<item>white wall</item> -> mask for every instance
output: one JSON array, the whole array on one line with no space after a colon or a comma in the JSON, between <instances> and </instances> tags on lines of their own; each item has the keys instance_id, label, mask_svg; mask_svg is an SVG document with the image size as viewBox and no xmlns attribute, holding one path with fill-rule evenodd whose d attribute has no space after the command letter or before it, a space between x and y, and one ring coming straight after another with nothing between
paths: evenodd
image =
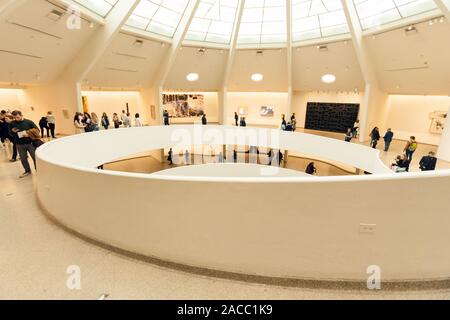
<instances>
[{"instance_id":1,"label":"white wall","mask_svg":"<svg viewBox=\"0 0 450 320\"><path fill-rule=\"evenodd\" d=\"M450 97L444 96L428 96L406 95L390 95L389 100L389 107L387 121L387 126L392 128L396 135L396 138L406 140L412 135L416 136L419 142L436 145L438 145L442 135L430 133L430 129L431 121L429 117L430 113L437 111L448 111L450 106Z\"/></svg>"},{"instance_id":2,"label":"white wall","mask_svg":"<svg viewBox=\"0 0 450 320\"><path fill-rule=\"evenodd\" d=\"M41 108L37 106L32 104L27 97L26 90L24 89L16 89L0 88L0 109L10 111L18 110L22 112L25 118L29 119L33 121L37 124L42 116L45 116L49 110Z\"/></svg>"},{"instance_id":3,"label":"white wall","mask_svg":"<svg viewBox=\"0 0 450 320\"><path fill-rule=\"evenodd\" d=\"M125 92L119 91L83 91L82 95L87 97L88 101L89 113L95 112L100 118L104 111L107 113L111 121L113 113L117 113L120 117L122 110L126 110L126 104L128 102L132 120L137 112L140 114L141 120L144 124L150 124L151 115L150 114L150 106L143 105L140 92L134 91L129 91ZM154 111L158 112L157 107ZM132 123L134 126L134 119Z\"/></svg>"},{"instance_id":4,"label":"white wall","mask_svg":"<svg viewBox=\"0 0 450 320\"><path fill-rule=\"evenodd\" d=\"M296 113L297 123L297 128L304 128L306 118L307 102L333 103L357 103L361 104L361 109L363 106L363 94L359 94L352 92L347 93L333 92L316 92L318 91L303 92L297 91L299 92L294 92L293 99L293 103L292 110Z\"/></svg>"},{"instance_id":5,"label":"white wall","mask_svg":"<svg viewBox=\"0 0 450 320\"><path fill-rule=\"evenodd\" d=\"M237 112L239 107L248 107L248 114L246 118L248 125L260 125L281 126L281 116L286 113L288 109L288 94L283 92L276 93L270 92L229 92L227 100L228 102L228 123L234 124L234 113ZM260 108L263 106L271 106L275 108L275 114L273 118L260 117Z\"/></svg>"},{"instance_id":6,"label":"white wall","mask_svg":"<svg viewBox=\"0 0 450 320\"><path fill-rule=\"evenodd\" d=\"M105 131L62 138L46 144L38 150L37 194L43 209L64 225L90 238L124 250L191 266L245 274L306 279L367 281L367 267L375 264L382 269L384 281L400 281L409 280L424 281L446 279L450 276L450 251L442 247L450 241L448 228L450 224L448 188L450 181L450 171L422 173L320 178L222 178L160 177L143 174L120 173L94 170L96 166L116 158L151 148L163 148L173 144L173 134L179 130L185 130L184 136L196 137L195 130L201 130L200 139L209 139L215 132L223 138L219 143L232 143L240 134L244 137L261 136L255 130L264 133L264 129L209 126L170 126L137 128ZM359 145L311 135L267 130L280 136L280 145L292 150L310 150L348 163L360 161L369 166L377 159L378 151ZM98 210L81 210L72 199L83 199ZM361 224L377 225L372 234L361 232ZM111 201L127 198L131 201ZM110 148L114 144L121 147Z\"/></svg>"}]
</instances>

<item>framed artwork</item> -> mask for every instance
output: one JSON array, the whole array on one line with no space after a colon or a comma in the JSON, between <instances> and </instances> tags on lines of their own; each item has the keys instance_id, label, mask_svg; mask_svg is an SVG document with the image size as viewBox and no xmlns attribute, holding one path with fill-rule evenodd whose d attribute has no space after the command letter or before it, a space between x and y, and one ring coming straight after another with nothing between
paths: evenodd
<instances>
[{"instance_id":1,"label":"framed artwork","mask_svg":"<svg viewBox=\"0 0 450 320\"><path fill-rule=\"evenodd\" d=\"M429 117L431 121L430 128L430 133L437 134L442 134L445 128L446 123L447 119L447 114L449 114L445 111L435 111L430 114Z\"/></svg>"},{"instance_id":2,"label":"framed artwork","mask_svg":"<svg viewBox=\"0 0 450 320\"><path fill-rule=\"evenodd\" d=\"M247 116L248 114L248 107L244 106L240 106L239 108L238 106L238 112L237 110L238 115L243 116Z\"/></svg>"},{"instance_id":3,"label":"framed artwork","mask_svg":"<svg viewBox=\"0 0 450 320\"><path fill-rule=\"evenodd\" d=\"M164 110L167 110L171 118L181 118L198 117L203 116L205 107L204 100L204 95L198 94L163 94L163 106Z\"/></svg>"},{"instance_id":4,"label":"framed artwork","mask_svg":"<svg viewBox=\"0 0 450 320\"><path fill-rule=\"evenodd\" d=\"M262 106L260 110L260 116L263 117L274 117L275 112L274 110L275 108L271 106Z\"/></svg>"},{"instance_id":5,"label":"framed artwork","mask_svg":"<svg viewBox=\"0 0 450 320\"><path fill-rule=\"evenodd\" d=\"M150 111L151 117L153 120L156 120L156 107L155 105L151 105L150 107Z\"/></svg>"}]
</instances>

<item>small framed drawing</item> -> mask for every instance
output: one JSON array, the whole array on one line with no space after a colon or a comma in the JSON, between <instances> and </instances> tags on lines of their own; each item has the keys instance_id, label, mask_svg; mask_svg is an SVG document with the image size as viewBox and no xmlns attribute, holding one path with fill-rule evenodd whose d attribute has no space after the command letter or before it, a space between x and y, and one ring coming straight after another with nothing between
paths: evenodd
<instances>
[{"instance_id":1,"label":"small framed drawing","mask_svg":"<svg viewBox=\"0 0 450 320\"><path fill-rule=\"evenodd\" d=\"M155 105L151 105L150 107L150 111L151 117L153 120L156 120L156 107Z\"/></svg>"}]
</instances>

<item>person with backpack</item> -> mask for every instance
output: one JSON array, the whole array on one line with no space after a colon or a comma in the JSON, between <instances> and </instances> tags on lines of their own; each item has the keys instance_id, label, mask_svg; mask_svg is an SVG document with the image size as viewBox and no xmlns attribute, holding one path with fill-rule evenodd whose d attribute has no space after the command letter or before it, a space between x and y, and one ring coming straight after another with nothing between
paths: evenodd
<instances>
[{"instance_id":1,"label":"person with backpack","mask_svg":"<svg viewBox=\"0 0 450 320\"><path fill-rule=\"evenodd\" d=\"M436 168L437 164L437 160L435 152L431 151L428 155L423 157L420 162L420 167L421 171L434 171Z\"/></svg>"},{"instance_id":2,"label":"person with backpack","mask_svg":"<svg viewBox=\"0 0 450 320\"><path fill-rule=\"evenodd\" d=\"M33 129L40 130L33 121L24 118L20 110L12 112L13 120L9 125L9 131L10 135L14 138L21 161L23 167L25 171L19 178L24 178L28 176L32 173L28 159L28 154L30 155L36 169L36 164L35 153L36 149L32 143L32 139L28 135L28 130Z\"/></svg>"},{"instance_id":3,"label":"person with backpack","mask_svg":"<svg viewBox=\"0 0 450 320\"><path fill-rule=\"evenodd\" d=\"M414 154L418 147L418 144L416 140L416 137L412 136L411 136L409 141L407 143L404 150L406 157L410 163L412 160Z\"/></svg>"},{"instance_id":4,"label":"person with backpack","mask_svg":"<svg viewBox=\"0 0 450 320\"><path fill-rule=\"evenodd\" d=\"M371 144L370 144L373 149L376 149L377 147L378 141L379 141L381 137L380 135L379 128L377 127L375 127L372 131L370 135L371 139Z\"/></svg>"},{"instance_id":5,"label":"person with backpack","mask_svg":"<svg viewBox=\"0 0 450 320\"><path fill-rule=\"evenodd\" d=\"M40 132L41 134L41 138L44 138L44 130L46 130L47 134L47 138L50 138L50 129L49 129L47 117L42 117L39 122Z\"/></svg>"}]
</instances>

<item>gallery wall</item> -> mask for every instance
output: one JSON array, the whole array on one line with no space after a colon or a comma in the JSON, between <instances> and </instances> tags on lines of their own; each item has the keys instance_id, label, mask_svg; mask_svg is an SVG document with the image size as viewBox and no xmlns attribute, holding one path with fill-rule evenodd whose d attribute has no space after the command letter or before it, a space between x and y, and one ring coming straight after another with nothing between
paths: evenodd
<instances>
[{"instance_id":1,"label":"gallery wall","mask_svg":"<svg viewBox=\"0 0 450 320\"><path fill-rule=\"evenodd\" d=\"M293 101L292 112L296 112L297 124L297 128L304 128L306 118L306 114L307 106L308 102L333 103L353 103L360 104L362 108L364 96L360 93L348 92L325 92L311 91L307 92L299 91L294 93L293 97Z\"/></svg>"},{"instance_id":2,"label":"gallery wall","mask_svg":"<svg viewBox=\"0 0 450 320\"><path fill-rule=\"evenodd\" d=\"M26 93L25 89L0 88L0 109L2 110L11 111L18 110L22 112L25 118L29 119L33 121L37 124L42 116L45 116L49 110L42 110L31 103ZM56 114L56 110L52 110Z\"/></svg>"},{"instance_id":3,"label":"gallery wall","mask_svg":"<svg viewBox=\"0 0 450 320\"><path fill-rule=\"evenodd\" d=\"M393 129L397 139L407 140L412 135L416 136L419 142L436 145L440 143L441 134L434 134L430 132L431 121L430 114L436 111L448 111L450 106L450 97L446 96L428 96L406 95L390 95L389 100L389 110L387 120L387 126Z\"/></svg>"},{"instance_id":4,"label":"gallery wall","mask_svg":"<svg viewBox=\"0 0 450 320\"><path fill-rule=\"evenodd\" d=\"M246 107L248 113L246 116L247 125L256 125L281 126L281 119L282 115L287 113L288 107L288 94L283 92L275 93L277 92L228 92L228 124L234 124L234 113L238 111L242 107ZM262 117L260 113L263 106L273 107L275 112L273 117Z\"/></svg>"},{"instance_id":5,"label":"gallery wall","mask_svg":"<svg viewBox=\"0 0 450 320\"><path fill-rule=\"evenodd\" d=\"M132 119L133 119L132 123L134 126L134 117L136 113L139 113L143 124L150 124L150 107L142 104L141 100L140 93L136 91L129 91L125 92L121 91L83 91L82 95L87 97L89 111L90 113L95 112L100 118L104 111L107 113L111 120L113 113L117 113L120 117L122 110L126 110L126 104L128 103Z\"/></svg>"}]
</instances>

